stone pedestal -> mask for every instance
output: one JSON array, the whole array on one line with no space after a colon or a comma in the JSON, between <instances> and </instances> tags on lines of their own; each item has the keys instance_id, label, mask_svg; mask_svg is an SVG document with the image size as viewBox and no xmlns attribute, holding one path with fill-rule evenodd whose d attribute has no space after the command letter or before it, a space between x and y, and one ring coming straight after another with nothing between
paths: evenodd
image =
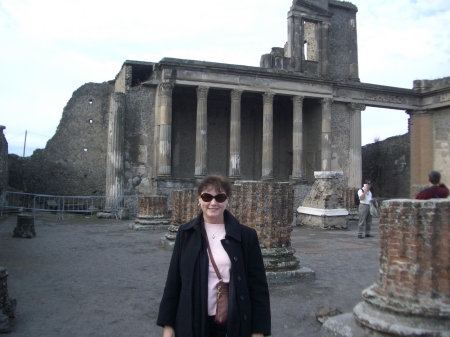
<instances>
[{"instance_id":1,"label":"stone pedestal","mask_svg":"<svg viewBox=\"0 0 450 337\"><path fill-rule=\"evenodd\" d=\"M316 171L314 174L316 179L312 188L305 199L302 206L298 207L297 224L323 228L324 229L346 229L348 220L348 212L344 205L344 201L343 172L337 171Z\"/></svg>"},{"instance_id":2,"label":"stone pedestal","mask_svg":"<svg viewBox=\"0 0 450 337\"><path fill-rule=\"evenodd\" d=\"M129 225L129 229L136 230L145 230L166 229L170 226L170 221L168 213L168 202L166 196L138 196L138 214L134 224Z\"/></svg>"},{"instance_id":3,"label":"stone pedestal","mask_svg":"<svg viewBox=\"0 0 450 337\"><path fill-rule=\"evenodd\" d=\"M16 305L16 300L9 298L7 286L7 280L8 274L6 268L0 266L0 333L6 333L10 332L14 326L15 311Z\"/></svg>"},{"instance_id":4,"label":"stone pedestal","mask_svg":"<svg viewBox=\"0 0 450 337\"><path fill-rule=\"evenodd\" d=\"M360 331L371 331L371 336L419 336L446 337L450 336L450 257L448 244L450 237L450 199L436 199L424 201L402 199L385 201L382 203L379 229L380 235L380 256L379 271L376 283L363 291L364 301L355 306L353 313L355 320L338 316L326 321L322 329L322 336L364 336ZM360 325L355 325L356 320ZM340 333L347 330L346 334Z\"/></svg>"},{"instance_id":5,"label":"stone pedestal","mask_svg":"<svg viewBox=\"0 0 450 337\"><path fill-rule=\"evenodd\" d=\"M34 218L32 215L20 214L17 217L17 222L16 227L14 230L13 237L28 238L32 238L36 236L35 228L34 223Z\"/></svg>"}]
</instances>

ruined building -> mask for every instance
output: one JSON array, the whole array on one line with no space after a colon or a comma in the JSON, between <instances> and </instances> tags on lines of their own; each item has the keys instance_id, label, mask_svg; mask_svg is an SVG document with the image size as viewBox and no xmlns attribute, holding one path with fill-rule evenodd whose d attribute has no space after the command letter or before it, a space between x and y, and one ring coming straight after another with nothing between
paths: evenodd
<instances>
[{"instance_id":1,"label":"ruined building","mask_svg":"<svg viewBox=\"0 0 450 337\"><path fill-rule=\"evenodd\" d=\"M89 83L76 90L65 108L57 132L30 167L44 165L49 169L40 169L40 180L52 181L52 191L43 191L49 187L43 184L31 192L40 193L117 196L131 194L170 195L174 189L194 187L196 180L209 173L220 173L234 180L265 180L292 181L295 192L295 203L297 207L314 180L314 171L343 171L342 187L359 187L361 183L361 112L368 106L402 110L410 113L411 161L411 185L426 183L428 170L438 169L446 181L450 180L448 131L450 127L450 84L448 78L434 81L415 81L413 90L362 83L358 75L357 7L348 2L332 0L294 0L287 16L288 35L286 44L261 56L260 66L253 67L182 59L164 58L158 62L125 61L115 80L99 84ZM62 171L69 174L49 173L53 170Z\"/></svg>"}]
</instances>

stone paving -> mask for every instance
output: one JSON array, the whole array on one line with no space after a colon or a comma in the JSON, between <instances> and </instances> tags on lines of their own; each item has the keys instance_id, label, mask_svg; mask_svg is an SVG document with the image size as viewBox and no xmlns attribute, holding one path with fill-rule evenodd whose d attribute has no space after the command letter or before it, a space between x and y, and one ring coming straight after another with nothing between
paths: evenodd
<instances>
[{"instance_id":1,"label":"stone paving","mask_svg":"<svg viewBox=\"0 0 450 337\"><path fill-rule=\"evenodd\" d=\"M115 336L126 337L161 336L162 330L155 323L171 252L159 247L159 240L166 232L162 230L146 231L132 231L127 228L132 221L94 220L78 215L65 215L63 222L57 220L56 214L39 214L35 220L36 237L29 239L12 237L17 217L12 215L0 218L0 265L8 269L8 290L10 297L17 300L16 327L8 336L20 337L41 336L75 336ZM292 233L292 244L302 265L316 271L315 281L270 286L272 318L272 336L298 336L319 337L321 325L315 318L315 313L322 307L334 307L343 312L350 312L361 299L361 291L375 282L379 258L378 225L375 220L373 230L374 238L358 239L356 223L349 223L349 230L334 230L327 231L305 227L295 227Z\"/></svg>"}]
</instances>

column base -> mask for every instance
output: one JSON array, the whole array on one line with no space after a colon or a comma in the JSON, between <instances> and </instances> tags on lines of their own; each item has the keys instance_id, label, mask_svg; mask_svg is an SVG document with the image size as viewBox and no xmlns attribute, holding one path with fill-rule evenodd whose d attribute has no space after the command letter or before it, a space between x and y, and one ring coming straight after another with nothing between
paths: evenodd
<instances>
[{"instance_id":1,"label":"column base","mask_svg":"<svg viewBox=\"0 0 450 337\"><path fill-rule=\"evenodd\" d=\"M365 302L361 302L353 308L353 313L357 321L364 326L381 333L389 335L401 336L424 337L430 336L437 337L446 337L450 336L450 319L443 317L434 317L434 318L415 315L401 315L397 313L379 308Z\"/></svg>"}]
</instances>

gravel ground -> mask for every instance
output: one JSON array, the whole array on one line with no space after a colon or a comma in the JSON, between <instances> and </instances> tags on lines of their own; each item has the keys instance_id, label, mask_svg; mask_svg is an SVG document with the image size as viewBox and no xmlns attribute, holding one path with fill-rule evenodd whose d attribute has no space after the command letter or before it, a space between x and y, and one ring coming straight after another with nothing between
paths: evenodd
<instances>
[{"instance_id":1,"label":"gravel ground","mask_svg":"<svg viewBox=\"0 0 450 337\"><path fill-rule=\"evenodd\" d=\"M146 231L130 231L127 225L133 221L94 220L78 215L65 215L63 223L54 214L40 214L35 218L36 237L32 239L12 238L17 216L5 216L0 219L0 265L8 270L8 287L9 297L17 299L16 326L8 336L19 337L124 336L162 336L162 330L155 323L171 252L159 247L159 240L166 232L162 230ZM378 225L374 220L373 232L375 238L357 239L357 226L351 222L347 231L326 231L305 227L295 227L292 234L292 244L302 265L316 271L316 281L305 281L292 284L270 285L272 319L272 337L287 337L296 336L319 337L321 325L315 318L315 313L322 307L334 307L343 312L351 312L354 306L362 300L361 291L375 282L379 258Z\"/></svg>"}]
</instances>

